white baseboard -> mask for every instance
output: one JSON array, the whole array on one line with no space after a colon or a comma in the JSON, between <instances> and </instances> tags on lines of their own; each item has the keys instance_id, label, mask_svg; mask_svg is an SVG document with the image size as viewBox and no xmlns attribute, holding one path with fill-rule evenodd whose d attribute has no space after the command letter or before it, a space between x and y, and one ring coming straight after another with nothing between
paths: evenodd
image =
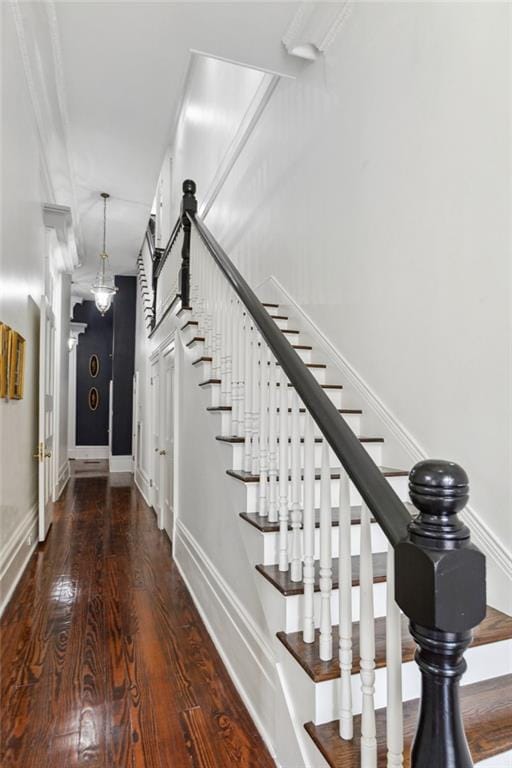
<instances>
[{"instance_id":1,"label":"white baseboard","mask_svg":"<svg viewBox=\"0 0 512 768\"><path fill-rule=\"evenodd\" d=\"M0 552L0 614L1 616L12 595L38 542L38 507L36 503L26 514Z\"/></svg>"},{"instance_id":2,"label":"white baseboard","mask_svg":"<svg viewBox=\"0 0 512 768\"><path fill-rule=\"evenodd\" d=\"M416 462L428 458L427 452L408 431L327 337L298 303L273 275L258 286L257 292L260 296L265 290L265 296L282 305L289 306L300 321L304 330L324 354L328 363L338 370L345 385L350 385L360 401L358 405L366 411L372 411L389 435L395 440L410 463L411 468ZM510 613L510 598L506 597L512 594L512 554L488 527L475 509L468 505L461 515L470 527L473 543L477 545L492 563L495 572L500 574L499 578L489 582L489 601L495 607Z\"/></svg>"},{"instance_id":3,"label":"white baseboard","mask_svg":"<svg viewBox=\"0 0 512 768\"><path fill-rule=\"evenodd\" d=\"M150 486L149 479L141 468L135 468L134 478L135 484L143 497L146 503L149 507L153 507L150 500Z\"/></svg>"},{"instance_id":4,"label":"white baseboard","mask_svg":"<svg viewBox=\"0 0 512 768\"><path fill-rule=\"evenodd\" d=\"M59 469L58 479L54 494L54 501L57 501L60 497L69 479L70 475L70 470L69 459L66 459L65 461Z\"/></svg>"},{"instance_id":5,"label":"white baseboard","mask_svg":"<svg viewBox=\"0 0 512 768\"><path fill-rule=\"evenodd\" d=\"M109 459L109 445L103 446L76 446L68 450L69 459L76 459L80 460L89 459Z\"/></svg>"},{"instance_id":6,"label":"white baseboard","mask_svg":"<svg viewBox=\"0 0 512 768\"><path fill-rule=\"evenodd\" d=\"M275 696L275 658L271 647L240 601L198 543L181 521L177 518L175 530L174 559L211 638L234 684L271 754L275 760L274 742L263 719L262 707L265 712L265 687L268 701L273 701ZM259 691L259 702L248 693L247 669L254 678L254 687ZM234 667L233 657L245 659L247 664L242 681L240 671Z\"/></svg>"},{"instance_id":7,"label":"white baseboard","mask_svg":"<svg viewBox=\"0 0 512 768\"><path fill-rule=\"evenodd\" d=\"M109 458L109 472L133 472L133 460L131 455L110 455Z\"/></svg>"}]
</instances>

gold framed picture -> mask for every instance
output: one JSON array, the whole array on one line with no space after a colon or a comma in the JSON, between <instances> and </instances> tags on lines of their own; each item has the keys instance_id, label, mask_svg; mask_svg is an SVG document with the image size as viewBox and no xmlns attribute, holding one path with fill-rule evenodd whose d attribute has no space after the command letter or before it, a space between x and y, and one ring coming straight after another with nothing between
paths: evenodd
<instances>
[{"instance_id":1,"label":"gold framed picture","mask_svg":"<svg viewBox=\"0 0 512 768\"><path fill-rule=\"evenodd\" d=\"M0 322L0 398L4 398L8 397L8 382L9 360L9 343L10 327Z\"/></svg>"},{"instance_id":2,"label":"gold framed picture","mask_svg":"<svg viewBox=\"0 0 512 768\"><path fill-rule=\"evenodd\" d=\"M11 329L9 333L8 354L8 395L10 399L23 399L24 377L24 365L25 339L17 332Z\"/></svg>"},{"instance_id":3,"label":"gold framed picture","mask_svg":"<svg viewBox=\"0 0 512 768\"><path fill-rule=\"evenodd\" d=\"M89 361L89 370L91 377L96 378L99 372L99 358L97 354L91 354Z\"/></svg>"},{"instance_id":4,"label":"gold framed picture","mask_svg":"<svg viewBox=\"0 0 512 768\"><path fill-rule=\"evenodd\" d=\"M99 393L96 387L92 387L89 391L88 396L89 409L94 412L98 408L99 402Z\"/></svg>"}]
</instances>

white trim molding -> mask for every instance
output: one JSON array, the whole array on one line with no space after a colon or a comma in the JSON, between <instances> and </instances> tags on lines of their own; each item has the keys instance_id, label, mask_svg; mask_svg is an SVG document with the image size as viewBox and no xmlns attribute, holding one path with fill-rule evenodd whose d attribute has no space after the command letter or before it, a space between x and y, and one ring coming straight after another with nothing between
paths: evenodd
<instances>
[{"instance_id":1,"label":"white trim molding","mask_svg":"<svg viewBox=\"0 0 512 768\"><path fill-rule=\"evenodd\" d=\"M69 458L81 460L92 459L94 460L109 459L109 445L101 446L79 446L69 447Z\"/></svg>"},{"instance_id":2,"label":"white trim molding","mask_svg":"<svg viewBox=\"0 0 512 768\"><path fill-rule=\"evenodd\" d=\"M344 0L340 2L318 3L307 0L301 3L282 39L283 44L290 55L312 61L316 60L320 54L325 53L334 41L336 36L345 24L352 10L353 0Z\"/></svg>"},{"instance_id":3,"label":"white trim molding","mask_svg":"<svg viewBox=\"0 0 512 768\"><path fill-rule=\"evenodd\" d=\"M269 728L273 719L268 714L268 705L275 700L276 689L275 658L272 648L238 598L194 537L181 520L177 518L175 526L175 562L214 644L257 728L275 760L274 744ZM246 670L235 669L234 658L246 660ZM258 696L251 695L247 687L251 680ZM242 654L239 650L241 642L245 650ZM233 648L238 649L236 653L229 652ZM269 722L264 722L265 714Z\"/></svg>"},{"instance_id":4,"label":"white trim molding","mask_svg":"<svg viewBox=\"0 0 512 768\"><path fill-rule=\"evenodd\" d=\"M111 473L120 472L133 472L133 459L131 455L109 455L109 470Z\"/></svg>"},{"instance_id":5,"label":"white trim molding","mask_svg":"<svg viewBox=\"0 0 512 768\"><path fill-rule=\"evenodd\" d=\"M38 542L38 506L36 502L29 510L0 551L0 616L3 613L17 585Z\"/></svg>"},{"instance_id":6,"label":"white trim molding","mask_svg":"<svg viewBox=\"0 0 512 768\"><path fill-rule=\"evenodd\" d=\"M135 467L134 480L135 484L143 497L148 507L152 507L150 500L151 489L150 480L148 476L144 470L140 467Z\"/></svg>"},{"instance_id":7,"label":"white trim molding","mask_svg":"<svg viewBox=\"0 0 512 768\"><path fill-rule=\"evenodd\" d=\"M70 477L70 468L69 459L66 459L61 466L58 471L58 476L57 485L55 491L55 501L57 501L60 497Z\"/></svg>"}]
</instances>

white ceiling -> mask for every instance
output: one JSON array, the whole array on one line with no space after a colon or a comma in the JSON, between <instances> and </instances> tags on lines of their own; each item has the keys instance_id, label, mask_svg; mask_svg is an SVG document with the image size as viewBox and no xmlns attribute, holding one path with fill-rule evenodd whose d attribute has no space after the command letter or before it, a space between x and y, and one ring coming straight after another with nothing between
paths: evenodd
<instances>
[{"instance_id":1,"label":"white ceiling","mask_svg":"<svg viewBox=\"0 0 512 768\"><path fill-rule=\"evenodd\" d=\"M96 271L102 231L102 190L110 193L107 248L114 273L128 273L133 270L151 208L158 176L165 151L171 142L177 119L192 50L285 74L295 74L302 63L286 54L280 41L299 3L294 2L180 3L124 2L56 2L55 7L57 59L61 62L61 97L74 192L81 266L74 275L75 292L87 292Z\"/></svg>"}]
</instances>

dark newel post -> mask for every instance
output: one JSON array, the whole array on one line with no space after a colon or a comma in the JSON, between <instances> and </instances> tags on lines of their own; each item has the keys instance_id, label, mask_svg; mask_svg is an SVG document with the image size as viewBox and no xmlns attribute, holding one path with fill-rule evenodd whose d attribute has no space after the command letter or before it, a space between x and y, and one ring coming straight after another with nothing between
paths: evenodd
<instances>
[{"instance_id":1,"label":"dark newel post","mask_svg":"<svg viewBox=\"0 0 512 768\"><path fill-rule=\"evenodd\" d=\"M472 638L471 630L483 620L486 609L485 578L485 560L483 554L471 544L469 531L456 514L463 509L468 499L468 476L458 464L428 459L417 464L410 473L409 486L411 500L420 513L409 525L409 538L397 545L395 552L397 602L410 620L410 630L418 646L415 658L421 670L422 688L419 717L411 754L411 768L470 768L473 764L465 736L459 701L459 682L467 667L463 655Z\"/></svg>"},{"instance_id":2,"label":"dark newel post","mask_svg":"<svg viewBox=\"0 0 512 768\"><path fill-rule=\"evenodd\" d=\"M180 273L180 291L182 308L190 306L190 251L191 223L187 213L195 214L197 210L197 201L195 197L196 185L194 181L190 180L185 180L182 185L183 193L181 208L182 225L184 232L182 251L182 261Z\"/></svg>"},{"instance_id":3,"label":"dark newel post","mask_svg":"<svg viewBox=\"0 0 512 768\"><path fill-rule=\"evenodd\" d=\"M151 324L153 328L156 323L156 313L157 291L157 285L158 279L157 275L159 266L163 251L162 249L154 248L152 256L152 282L153 298L152 319Z\"/></svg>"}]
</instances>

